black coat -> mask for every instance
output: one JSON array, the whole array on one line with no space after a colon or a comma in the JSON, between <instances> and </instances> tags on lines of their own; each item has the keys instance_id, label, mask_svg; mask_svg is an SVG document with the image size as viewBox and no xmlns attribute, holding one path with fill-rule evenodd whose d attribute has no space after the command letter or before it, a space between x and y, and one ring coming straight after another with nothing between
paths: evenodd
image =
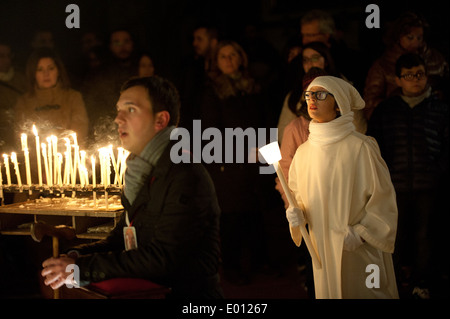
<instances>
[{"instance_id":1,"label":"black coat","mask_svg":"<svg viewBox=\"0 0 450 319\"><path fill-rule=\"evenodd\" d=\"M180 297L217 297L219 257L219 223L220 211L212 181L204 167L200 164L187 163L173 164L170 158L170 150L173 143L169 143L132 206L123 196L123 204L136 231L139 249L124 251L123 227L126 226L123 214L117 225L106 239L96 243L83 245L77 248L81 255L76 262L80 269L80 279L94 282L116 277L132 277L145 278L172 288L174 295Z\"/></svg>"},{"instance_id":2,"label":"black coat","mask_svg":"<svg viewBox=\"0 0 450 319\"><path fill-rule=\"evenodd\" d=\"M382 156L389 168L392 180L397 192L406 192L437 189L448 184L449 144L449 107L433 97L426 98L412 109L400 96L393 96L378 105L369 121L367 135L373 136L378 142Z\"/></svg>"}]
</instances>

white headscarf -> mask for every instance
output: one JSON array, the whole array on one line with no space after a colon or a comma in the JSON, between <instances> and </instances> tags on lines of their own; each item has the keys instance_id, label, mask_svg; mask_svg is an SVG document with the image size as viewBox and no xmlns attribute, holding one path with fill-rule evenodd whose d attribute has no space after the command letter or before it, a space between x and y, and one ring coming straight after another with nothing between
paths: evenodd
<instances>
[{"instance_id":1,"label":"white headscarf","mask_svg":"<svg viewBox=\"0 0 450 319\"><path fill-rule=\"evenodd\" d=\"M352 110L357 110L365 108L365 103L356 88L343 79L331 76L319 76L314 79L308 86L307 91L309 91L311 87L315 86L319 86L325 89L334 96L335 99L342 115L344 115Z\"/></svg>"},{"instance_id":2,"label":"white headscarf","mask_svg":"<svg viewBox=\"0 0 450 319\"><path fill-rule=\"evenodd\" d=\"M336 77L330 76L321 76L315 78L308 86L307 91L314 86L322 87L333 95L340 110L341 116L329 122L323 123L319 123L314 120L311 121L309 128L310 134L308 138L311 144L322 145L326 145L338 142L356 130L353 123L354 117L354 112L351 110L358 110L364 108L365 103L356 89L346 81Z\"/></svg>"}]
</instances>

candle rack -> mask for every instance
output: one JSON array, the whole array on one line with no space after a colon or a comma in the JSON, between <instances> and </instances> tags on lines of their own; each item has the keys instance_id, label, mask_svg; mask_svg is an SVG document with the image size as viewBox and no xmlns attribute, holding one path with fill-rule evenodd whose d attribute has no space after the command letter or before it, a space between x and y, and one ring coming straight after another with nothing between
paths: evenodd
<instances>
[{"instance_id":1,"label":"candle rack","mask_svg":"<svg viewBox=\"0 0 450 319\"><path fill-rule=\"evenodd\" d=\"M22 185L12 184L10 185L1 185L0 187L4 192L17 193L27 192L31 194L30 191L33 193L37 192L47 194L58 193L62 194L74 192L83 194L96 192L99 193L104 193L105 191L109 194L119 194L122 190L123 186L111 185L106 187L102 185L98 185L94 188L93 185L88 185L82 186L78 184L74 186L69 185L65 186L53 185L54 186L44 185L41 186L37 185Z\"/></svg>"}]
</instances>

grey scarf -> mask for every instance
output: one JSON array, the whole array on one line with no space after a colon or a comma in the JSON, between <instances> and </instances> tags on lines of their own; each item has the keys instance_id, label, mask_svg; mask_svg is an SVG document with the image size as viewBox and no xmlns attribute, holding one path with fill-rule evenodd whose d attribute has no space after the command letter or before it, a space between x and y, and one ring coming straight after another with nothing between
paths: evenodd
<instances>
[{"instance_id":1,"label":"grey scarf","mask_svg":"<svg viewBox=\"0 0 450 319\"><path fill-rule=\"evenodd\" d=\"M175 126L170 126L157 133L153 139L147 144L142 152L138 155L134 154L130 154L126 161L127 168L125 174L125 180L124 193L130 204L133 204L134 200L150 174L153 168L157 163L164 150L170 142L170 135Z\"/></svg>"}]
</instances>

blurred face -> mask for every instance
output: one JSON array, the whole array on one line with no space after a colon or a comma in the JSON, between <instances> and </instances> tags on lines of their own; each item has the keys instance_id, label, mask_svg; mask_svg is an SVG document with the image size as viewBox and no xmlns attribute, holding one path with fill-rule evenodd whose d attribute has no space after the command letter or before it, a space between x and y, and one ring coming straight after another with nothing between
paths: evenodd
<instances>
[{"instance_id":1,"label":"blurred face","mask_svg":"<svg viewBox=\"0 0 450 319\"><path fill-rule=\"evenodd\" d=\"M217 58L218 66L222 73L228 75L232 75L238 73L240 67L242 62L239 54L234 47L230 45L226 45L219 50Z\"/></svg>"},{"instance_id":2,"label":"blurred face","mask_svg":"<svg viewBox=\"0 0 450 319\"><path fill-rule=\"evenodd\" d=\"M200 56L206 56L210 49L210 41L211 43L209 36L208 36L206 28L200 28L196 30L195 30L193 34L193 43L192 43L195 53Z\"/></svg>"},{"instance_id":3,"label":"blurred face","mask_svg":"<svg viewBox=\"0 0 450 319\"><path fill-rule=\"evenodd\" d=\"M305 97L308 108L308 112L311 118L315 120L320 123L329 122L333 120L337 117L337 111L339 110L336 104L334 96L327 94L324 100L319 100L316 95L311 92L318 92L320 91L325 92L329 92L322 87L314 86L308 89L310 90L305 92L309 95L309 99L306 95Z\"/></svg>"},{"instance_id":4,"label":"blurred face","mask_svg":"<svg viewBox=\"0 0 450 319\"><path fill-rule=\"evenodd\" d=\"M4 45L0 45L0 72L5 73L10 69L11 65L11 51L9 47Z\"/></svg>"},{"instance_id":5,"label":"blurred face","mask_svg":"<svg viewBox=\"0 0 450 319\"><path fill-rule=\"evenodd\" d=\"M288 63L289 63L302 52L302 48L299 46L295 46L290 49L288 53L288 57L287 59Z\"/></svg>"},{"instance_id":6,"label":"blurred face","mask_svg":"<svg viewBox=\"0 0 450 319\"><path fill-rule=\"evenodd\" d=\"M36 73L36 81L38 88L43 89L51 88L56 86L59 76L59 72L57 66L52 58L41 58L38 63Z\"/></svg>"},{"instance_id":7,"label":"blurred face","mask_svg":"<svg viewBox=\"0 0 450 319\"><path fill-rule=\"evenodd\" d=\"M303 44L307 44L311 42L316 42L314 41L322 42L328 45L329 37L329 35L320 32L319 21L317 20L313 20L313 21L306 23L302 24L301 27L301 32L302 40Z\"/></svg>"},{"instance_id":8,"label":"blurred face","mask_svg":"<svg viewBox=\"0 0 450 319\"><path fill-rule=\"evenodd\" d=\"M54 42L52 33L48 31L41 31L36 34L31 44L33 48L39 48L44 47L53 48L54 46Z\"/></svg>"},{"instance_id":9,"label":"blurred face","mask_svg":"<svg viewBox=\"0 0 450 319\"><path fill-rule=\"evenodd\" d=\"M142 86L134 86L122 92L117 103L117 114L115 121L118 126L118 133L123 147L130 152L139 155L150 140L155 136L158 131L156 127L155 115L153 113L153 109L148 95L148 91Z\"/></svg>"},{"instance_id":10,"label":"blurred face","mask_svg":"<svg viewBox=\"0 0 450 319\"><path fill-rule=\"evenodd\" d=\"M116 31L118 32L114 32L111 36L110 43L110 49L114 56L118 58L123 60L129 58L132 53L134 48L134 44L129 33L125 31Z\"/></svg>"},{"instance_id":11,"label":"blurred face","mask_svg":"<svg viewBox=\"0 0 450 319\"><path fill-rule=\"evenodd\" d=\"M312 67L316 67L320 68L324 70L325 68L325 60L323 56L318 52L310 48L306 48L303 52L303 67L306 74Z\"/></svg>"},{"instance_id":12,"label":"blurred face","mask_svg":"<svg viewBox=\"0 0 450 319\"><path fill-rule=\"evenodd\" d=\"M420 64L420 66L413 67L409 69L403 68L402 69L400 78L396 78L397 85L402 88L403 95L411 97L417 96L421 95L424 91L427 85L427 78L424 66Z\"/></svg>"},{"instance_id":13,"label":"blurred face","mask_svg":"<svg viewBox=\"0 0 450 319\"><path fill-rule=\"evenodd\" d=\"M399 42L400 46L408 52L412 52L413 53L417 51L423 44L423 28L419 27L413 27L408 34L405 35L401 37L400 38Z\"/></svg>"},{"instance_id":14,"label":"blurred face","mask_svg":"<svg viewBox=\"0 0 450 319\"><path fill-rule=\"evenodd\" d=\"M145 55L143 56L142 56L139 62L139 76L142 77L146 77L153 76L155 71L154 67L153 62L150 57L149 57Z\"/></svg>"}]
</instances>

